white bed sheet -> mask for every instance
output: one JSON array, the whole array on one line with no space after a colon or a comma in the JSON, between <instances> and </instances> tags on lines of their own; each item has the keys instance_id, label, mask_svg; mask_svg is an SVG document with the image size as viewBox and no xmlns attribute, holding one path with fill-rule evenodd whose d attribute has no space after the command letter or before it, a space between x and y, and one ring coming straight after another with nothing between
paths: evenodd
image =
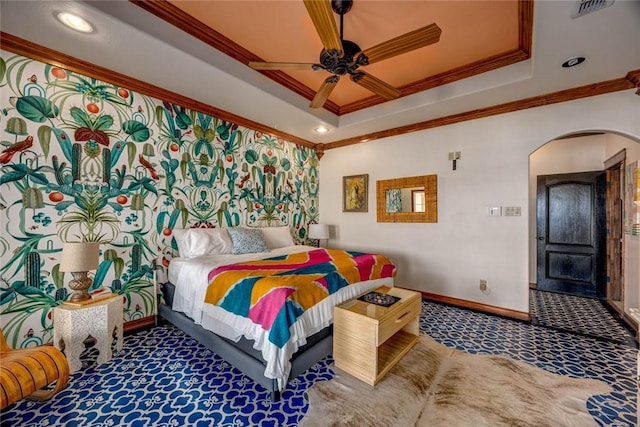
<instances>
[{"instance_id":1,"label":"white bed sheet","mask_svg":"<svg viewBox=\"0 0 640 427\"><path fill-rule=\"evenodd\" d=\"M277 379L280 391L285 388L291 368L290 359L293 353L306 343L306 338L318 332L332 323L334 306L368 291L384 285L393 286L393 277L356 283L345 287L304 312L302 316L290 327L291 339L280 349L269 341L267 331L247 318L233 314L220 307L204 302L208 281L208 274L213 268L224 265L313 250L318 248L302 245L296 245L273 250L269 252L237 255L225 255L203 256L189 259L175 258L170 262L169 279L175 286L173 310L182 312L206 329L231 340L238 341L242 336L255 341L254 348L260 350L266 363L265 377Z\"/></svg>"}]
</instances>

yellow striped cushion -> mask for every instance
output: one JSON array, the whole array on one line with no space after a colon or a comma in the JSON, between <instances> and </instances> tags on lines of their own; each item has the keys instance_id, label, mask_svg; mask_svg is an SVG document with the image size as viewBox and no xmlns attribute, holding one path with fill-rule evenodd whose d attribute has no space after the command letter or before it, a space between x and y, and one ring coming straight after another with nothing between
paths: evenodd
<instances>
[{"instance_id":1,"label":"yellow striped cushion","mask_svg":"<svg viewBox=\"0 0 640 427\"><path fill-rule=\"evenodd\" d=\"M33 394L32 398L47 399L51 397L58 391L65 387L69 377L69 366L65 357L57 348L50 346L39 346L41 347L4 351L0 352L0 410L17 401ZM58 381L54 390L38 391L44 387L55 381Z\"/></svg>"}]
</instances>

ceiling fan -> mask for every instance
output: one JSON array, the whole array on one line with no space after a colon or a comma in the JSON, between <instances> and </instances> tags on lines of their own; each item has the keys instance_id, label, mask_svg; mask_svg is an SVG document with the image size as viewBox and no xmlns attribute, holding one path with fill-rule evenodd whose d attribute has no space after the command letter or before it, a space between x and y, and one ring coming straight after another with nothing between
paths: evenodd
<instances>
[{"instance_id":1,"label":"ceiling fan","mask_svg":"<svg viewBox=\"0 0 640 427\"><path fill-rule=\"evenodd\" d=\"M353 0L303 0L308 12L320 37L323 46L318 63L258 62L253 61L249 63L250 67L256 70L325 70L332 74L321 85L310 105L311 108L319 108L323 106L342 75L349 74L352 81L366 89L388 100L398 98L402 92L389 84L361 70L361 67L380 61L438 42L441 34L441 29L434 23L399 36L381 43L373 47L363 50L354 42L343 39L343 17L353 6ZM334 19L333 12L340 16L340 31L339 33Z\"/></svg>"}]
</instances>

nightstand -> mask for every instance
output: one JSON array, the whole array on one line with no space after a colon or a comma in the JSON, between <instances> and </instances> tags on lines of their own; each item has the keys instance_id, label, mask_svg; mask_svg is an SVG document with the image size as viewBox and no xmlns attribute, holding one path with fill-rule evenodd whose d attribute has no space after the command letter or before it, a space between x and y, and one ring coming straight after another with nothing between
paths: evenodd
<instances>
[{"instance_id":1,"label":"nightstand","mask_svg":"<svg viewBox=\"0 0 640 427\"><path fill-rule=\"evenodd\" d=\"M96 342L94 348L98 351L97 364L104 363L112 359L112 342L116 340L116 350L121 352L123 344L123 304L121 295L108 296L98 300L79 304L64 303L54 309L54 346L63 351L69 363L70 372L74 372L82 368L80 357L85 348L84 342L91 336Z\"/></svg>"},{"instance_id":2,"label":"nightstand","mask_svg":"<svg viewBox=\"0 0 640 427\"><path fill-rule=\"evenodd\" d=\"M417 341L419 333L419 318L421 310L421 297L418 292L396 287L381 287L374 291L388 294L401 299L387 307L355 299L336 306L334 310L333 355L336 367L371 385L375 385L411 348Z\"/></svg>"}]
</instances>

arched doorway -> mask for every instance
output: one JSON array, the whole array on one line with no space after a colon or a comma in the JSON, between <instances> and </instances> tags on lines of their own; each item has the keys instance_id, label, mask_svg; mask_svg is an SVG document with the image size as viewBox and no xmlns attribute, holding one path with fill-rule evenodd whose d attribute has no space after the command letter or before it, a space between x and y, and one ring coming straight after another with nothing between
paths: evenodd
<instances>
[{"instance_id":1,"label":"arched doorway","mask_svg":"<svg viewBox=\"0 0 640 427\"><path fill-rule=\"evenodd\" d=\"M602 200L605 200L606 220L599 224L605 237L603 247L605 260L598 268L598 284L602 292L591 297L601 299L613 311L637 330L637 324L629 314L634 308L640 305L639 277L640 273L640 237L623 233L628 227L629 215L636 215L633 207L626 192L628 188L629 171L635 168L640 157L640 140L612 132L590 131L564 135L545 144L530 155L530 175L529 272L530 289L536 289L539 279L538 235L537 188L538 177L545 176L594 172L606 176L607 184L600 188ZM585 256L579 256L575 259L585 260ZM561 291L566 292L568 288Z\"/></svg>"}]
</instances>

